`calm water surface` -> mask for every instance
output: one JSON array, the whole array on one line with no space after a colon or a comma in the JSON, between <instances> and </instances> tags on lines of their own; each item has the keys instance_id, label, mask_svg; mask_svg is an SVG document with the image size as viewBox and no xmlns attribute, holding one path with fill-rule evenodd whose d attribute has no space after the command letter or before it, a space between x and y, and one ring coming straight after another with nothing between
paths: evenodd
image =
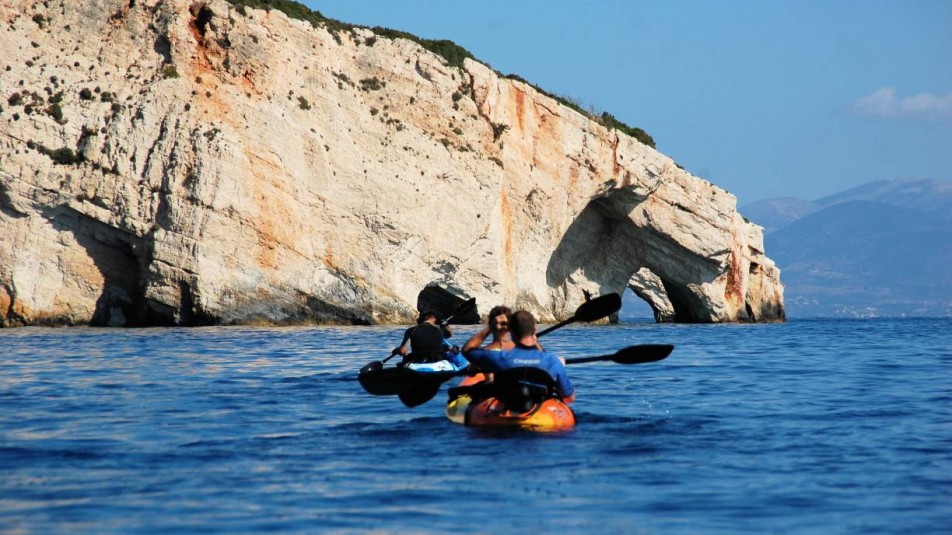
<instances>
[{"instance_id":1,"label":"calm water surface","mask_svg":"<svg viewBox=\"0 0 952 535\"><path fill-rule=\"evenodd\" d=\"M661 363L627 366L600 362L570 367L579 392L577 429L562 434L486 431L455 426L442 415L444 395L411 411L392 398L372 397L360 390L354 372L398 343L402 329L381 327L260 329L244 328L113 330L107 329L0 329L0 533L312 532L499 532L750 533L952 533L952 319L934 320L793 321L779 325L684 326L644 324L564 328L544 338L547 348L568 357L604 354L637 343L674 343L677 350ZM476 327L459 327L460 344Z\"/></svg>"}]
</instances>

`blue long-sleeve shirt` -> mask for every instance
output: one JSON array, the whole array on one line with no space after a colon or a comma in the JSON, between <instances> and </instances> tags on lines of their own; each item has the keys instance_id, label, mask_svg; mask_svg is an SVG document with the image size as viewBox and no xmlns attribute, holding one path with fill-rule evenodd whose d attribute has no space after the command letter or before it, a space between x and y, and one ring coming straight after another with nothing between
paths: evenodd
<instances>
[{"instance_id":1,"label":"blue long-sleeve shirt","mask_svg":"<svg viewBox=\"0 0 952 535\"><path fill-rule=\"evenodd\" d=\"M574 387L568 378L565 367L559 358L553 354L542 351L536 348L517 345L514 349L501 351L497 350L474 349L466 352L466 358L481 368L491 371L501 371L519 367L532 367L542 369L552 377L556 385L556 392L563 398L568 398L574 394Z\"/></svg>"}]
</instances>

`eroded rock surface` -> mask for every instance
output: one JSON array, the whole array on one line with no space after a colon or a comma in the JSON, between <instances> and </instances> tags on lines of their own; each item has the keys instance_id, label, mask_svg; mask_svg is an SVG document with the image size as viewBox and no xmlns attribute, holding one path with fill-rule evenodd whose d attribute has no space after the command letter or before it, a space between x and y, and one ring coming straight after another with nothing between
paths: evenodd
<instances>
[{"instance_id":1,"label":"eroded rock surface","mask_svg":"<svg viewBox=\"0 0 952 535\"><path fill-rule=\"evenodd\" d=\"M779 271L764 254L761 228L743 221L732 195L680 169L672 159L561 104L520 81L508 79L469 59L460 70L410 40L379 37L368 30L332 32L274 11L240 10L221 0L131 0L25 2L2 0L0 15L0 243L0 323L133 325L333 322L390 323L412 321L422 289L437 286L460 298L477 297L482 313L498 302L532 310L544 321L563 319L574 311L584 294L632 289L653 306L658 321L769 321L785 317Z\"/></svg>"}]
</instances>

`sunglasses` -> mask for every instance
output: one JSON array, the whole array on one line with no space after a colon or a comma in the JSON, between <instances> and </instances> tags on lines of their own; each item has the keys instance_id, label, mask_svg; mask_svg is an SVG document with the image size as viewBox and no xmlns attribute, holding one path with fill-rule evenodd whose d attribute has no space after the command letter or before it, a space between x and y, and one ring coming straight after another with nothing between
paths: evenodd
<instances>
[{"instance_id":1,"label":"sunglasses","mask_svg":"<svg viewBox=\"0 0 952 535\"><path fill-rule=\"evenodd\" d=\"M494 322L494 324L500 327L504 327L508 326L508 322L504 321L502 322Z\"/></svg>"}]
</instances>

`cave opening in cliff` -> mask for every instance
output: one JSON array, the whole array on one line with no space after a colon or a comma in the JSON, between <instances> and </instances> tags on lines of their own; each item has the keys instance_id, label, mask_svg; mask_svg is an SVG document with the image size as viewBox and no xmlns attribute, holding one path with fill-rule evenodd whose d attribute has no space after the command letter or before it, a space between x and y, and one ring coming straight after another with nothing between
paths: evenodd
<instances>
[{"instance_id":1,"label":"cave opening in cliff","mask_svg":"<svg viewBox=\"0 0 952 535\"><path fill-rule=\"evenodd\" d=\"M650 314L642 307L640 315L654 318L656 322L694 323L711 321L708 306L688 283L693 281L713 279L717 273L716 266L703 260L672 238L669 233L647 222L646 210L642 205L647 198L633 190L615 190L605 195L592 199L570 224L550 257L546 270L547 282L551 288L568 287L584 283L597 283L602 293L632 291L631 303L644 301L651 310Z\"/></svg>"},{"instance_id":2,"label":"cave opening in cliff","mask_svg":"<svg viewBox=\"0 0 952 535\"><path fill-rule=\"evenodd\" d=\"M622 308L618 314L619 321L623 323L636 323L653 322L657 321L657 315L650 303L648 301L637 295L633 289L629 287L623 290L622 299Z\"/></svg>"},{"instance_id":3,"label":"cave opening in cliff","mask_svg":"<svg viewBox=\"0 0 952 535\"><path fill-rule=\"evenodd\" d=\"M428 311L435 311L439 313L441 318L445 318L455 312L466 299L455 295L449 291L435 284L425 286L418 295L417 304L417 310L421 313ZM470 310L454 316L453 321L454 324L478 324L480 320L477 306Z\"/></svg>"},{"instance_id":4,"label":"cave opening in cliff","mask_svg":"<svg viewBox=\"0 0 952 535\"><path fill-rule=\"evenodd\" d=\"M699 312L705 310L704 306L700 301L697 295L693 292L686 285L674 281L663 276L661 280L669 300L673 309L673 314L672 321L676 323L699 323L710 322L710 319L702 316Z\"/></svg>"},{"instance_id":5,"label":"cave opening in cliff","mask_svg":"<svg viewBox=\"0 0 952 535\"><path fill-rule=\"evenodd\" d=\"M71 233L77 244L83 248L102 278L101 288L90 323L94 326L143 326L142 312L144 296L140 281L141 266L136 251L141 250L141 246L132 235L93 219L68 207L61 206L51 215L53 224L58 231Z\"/></svg>"}]
</instances>

